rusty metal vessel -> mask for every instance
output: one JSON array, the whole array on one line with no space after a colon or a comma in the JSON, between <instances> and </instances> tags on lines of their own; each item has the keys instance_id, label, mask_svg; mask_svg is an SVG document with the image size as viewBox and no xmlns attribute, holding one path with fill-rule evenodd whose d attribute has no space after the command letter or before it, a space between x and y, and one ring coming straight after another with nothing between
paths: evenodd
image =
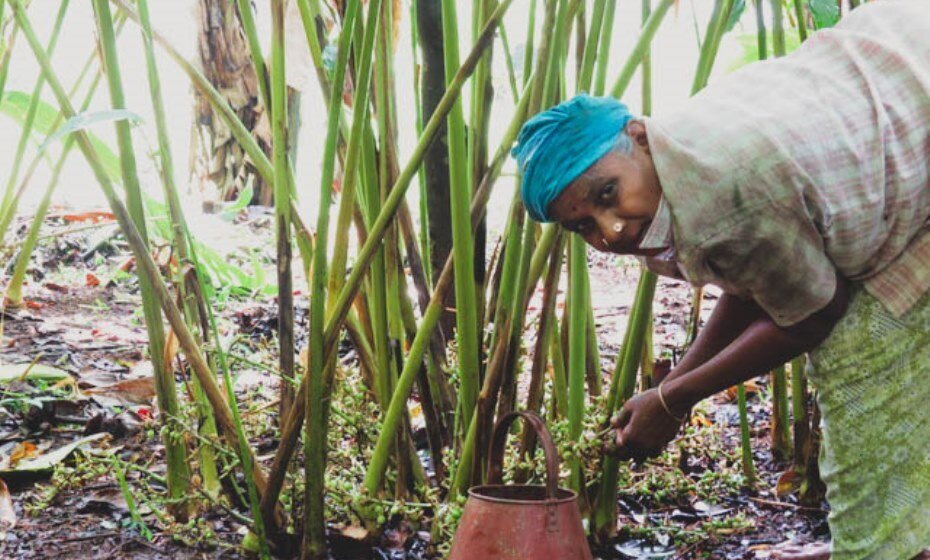
<instances>
[{"instance_id":1,"label":"rusty metal vessel","mask_svg":"<svg viewBox=\"0 0 930 560\"><path fill-rule=\"evenodd\" d=\"M558 487L558 454L543 420L536 413L525 411L508 414L498 422L493 435L489 457L487 485L472 487L464 511L454 538L449 560L591 560L592 556L585 537L575 492ZM516 418L521 418L534 429L545 453L547 472L546 485L504 485L502 481L503 452L509 428Z\"/></svg>"}]
</instances>

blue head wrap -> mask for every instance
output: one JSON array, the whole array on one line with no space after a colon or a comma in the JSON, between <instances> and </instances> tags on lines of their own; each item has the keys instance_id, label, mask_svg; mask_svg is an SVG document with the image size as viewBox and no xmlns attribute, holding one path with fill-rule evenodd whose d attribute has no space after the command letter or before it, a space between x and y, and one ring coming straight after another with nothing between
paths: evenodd
<instances>
[{"instance_id":1,"label":"blue head wrap","mask_svg":"<svg viewBox=\"0 0 930 560\"><path fill-rule=\"evenodd\" d=\"M612 97L593 97L583 93L571 99L534 116L524 124L511 154L517 161L522 174L522 196L525 207L532 219L541 222L551 221L548 215L548 207L569 184L603 156L615 145L619 135L633 117L629 112L627 106Z\"/></svg>"}]
</instances>

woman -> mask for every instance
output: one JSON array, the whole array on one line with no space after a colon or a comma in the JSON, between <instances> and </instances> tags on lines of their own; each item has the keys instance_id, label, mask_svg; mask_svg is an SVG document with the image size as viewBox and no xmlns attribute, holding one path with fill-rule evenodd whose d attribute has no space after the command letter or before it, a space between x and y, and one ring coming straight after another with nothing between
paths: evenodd
<instances>
[{"instance_id":1,"label":"woman","mask_svg":"<svg viewBox=\"0 0 930 560\"><path fill-rule=\"evenodd\" d=\"M921 1L899 0L867 4L855 10L832 29L819 31L789 57L751 65L710 85L677 113L649 119L633 119L623 104L611 99L580 96L532 118L521 132L514 154L523 174L522 193L526 209L536 221L556 221L601 251L641 255L652 270L697 284L718 284L725 293L689 352L659 387L629 400L615 420L618 457L639 459L654 456L676 435L689 410L700 400L810 352L810 379L817 388L825 425L821 471L828 488L832 547L782 551L782 558L909 560L930 545L930 429L925 405L930 399L930 136L930 8Z\"/></svg>"}]
</instances>

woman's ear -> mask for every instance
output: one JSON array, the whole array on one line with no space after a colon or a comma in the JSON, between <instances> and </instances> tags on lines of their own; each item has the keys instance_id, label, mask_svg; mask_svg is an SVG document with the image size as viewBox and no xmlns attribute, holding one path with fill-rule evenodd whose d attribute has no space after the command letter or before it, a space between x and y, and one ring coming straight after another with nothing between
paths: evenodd
<instances>
[{"instance_id":1,"label":"woman's ear","mask_svg":"<svg viewBox=\"0 0 930 560\"><path fill-rule=\"evenodd\" d=\"M637 120L633 119L627 124L625 131L634 143L636 145L643 149L647 154L650 153L648 141L645 124L642 120Z\"/></svg>"}]
</instances>

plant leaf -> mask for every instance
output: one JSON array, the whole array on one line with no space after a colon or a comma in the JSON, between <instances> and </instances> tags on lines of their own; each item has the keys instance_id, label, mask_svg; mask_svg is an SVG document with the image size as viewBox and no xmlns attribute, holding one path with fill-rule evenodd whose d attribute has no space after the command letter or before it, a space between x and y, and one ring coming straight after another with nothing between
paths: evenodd
<instances>
[{"instance_id":1,"label":"plant leaf","mask_svg":"<svg viewBox=\"0 0 930 560\"><path fill-rule=\"evenodd\" d=\"M20 473L49 471L65 459L78 448L90 442L109 436L107 433L97 433L74 441L33 459L25 460L20 461L15 467L0 469L0 474L9 473Z\"/></svg>"},{"instance_id":2,"label":"plant leaf","mask_svg":"<svg viewBox=\"0 0 930 560\"><path fill-rule=\"evenodd\" d=\"M126 109L115 109L103 111L81 113L74 116L69 119L40 145L39 150L43 151L52 143L67 135L77 131L81 131L100 123L120 121L127 120L134 123L138 123L143 120L139 115Z\"/></svg>"},{"instance_id":3,"label":"plant leaf","mask_svg":"<svg viewBox=\"0 0 930 560\"><path fill-rule=\"evenodd\" d=\"M729 12L725 28L726 32L732 31L732 30L739 21L746 8L746 4L745 0L735 0L733 3Z\"/></svg>"},{"instance_id":4,"label":"plant leaf","mask_svg":"<svg viewBox=\"0 0 930 560\"><path fill-rule=\"evenodd\" d=\"M31 95L21 91L7 91L0 100L0 113L7 115L22 126L28 111ZM119 159L106 143L97 136L88 132L90 140L98 154L110 180L116 182L121 182ZM51 105L40 100L33 125L33 134L42 137L47 137L54 132L53 127L59 117L59 111Z\"/></svg>"},{"instance_id":5,"label":"plant leaf","mask_svg":"<svg viewBox=\"0 0 930 560\"><path fill-rule=\"evenodd\" d=\"M808 0L808 5L814 20L816 29L831 27L838 22L840 15L838 0Z\"/></svg>"},{"instance_id":6,"label":"plant leaf","mask_svg":"<svg viewBox=\"0 0 930 560\"><path fill-rule=\"evenodd\" d=\"M71 377L69 373L56 367L40 364L20 363L18 364L6 364L0 365L0 384L7 383L20 379L25 375L24 379L49 381L51 382L60 381Z\"/></svg>"}]
</instances>

